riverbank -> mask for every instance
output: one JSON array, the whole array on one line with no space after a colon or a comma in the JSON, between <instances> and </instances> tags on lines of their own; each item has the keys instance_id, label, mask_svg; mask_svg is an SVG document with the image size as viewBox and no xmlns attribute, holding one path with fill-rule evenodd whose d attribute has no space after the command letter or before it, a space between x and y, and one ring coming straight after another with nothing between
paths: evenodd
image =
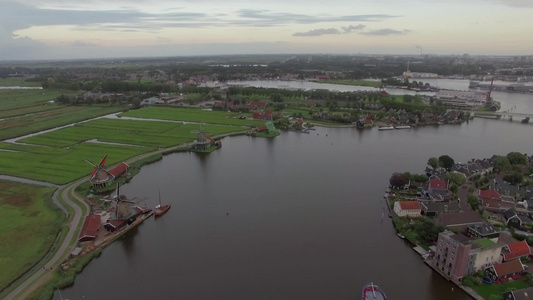
<instances>
[{"instance_id":1,"label":"riverbank","mask_svg":"<svg viewBox=\"0 0 533 300\"><path fill-rule=\"evenodd\" d=\"M85 218L90 213L89 204L85 199L86 195L80 195L76 190L80 185L84 184L88 179L82 178L74 182L63 187L61 193L62 197L69 209L75 211L68 227L68 231L60 246L55 248L44 256L53 258L43 263L44 268L38 268L20 277L23 282L16 282L11 283L10 288L2 292L5 294L6 299L11 299L26 298L38 289L46 289L47 282L53 281L66 275L59 271L63 261L67 259L76 247L78 235ZM166 148L161 148L157 150L139 155L124 161L130 165L152 156L160 154L165 155L171 154L177 152L187 152L194 144L190 142ZM135 226L125 231L121 230L119 235L111 235L103 239L101 249L106 247ZM215 139L221 139L225 137L245 135L246 131L221 134L212 137ZM79 209L80 205L88 208L83 212ZM154 162L149 160L144 164L138 168ZM87 264L91 262L92 258L83 262ZM57 270L57 272L46 272L49 270ZM142 219L141 223L146 219L152 214ZM72 273L70 276L75 277ZM11 180L15 178L10 177Z\"/></svg>"}]
</instances>

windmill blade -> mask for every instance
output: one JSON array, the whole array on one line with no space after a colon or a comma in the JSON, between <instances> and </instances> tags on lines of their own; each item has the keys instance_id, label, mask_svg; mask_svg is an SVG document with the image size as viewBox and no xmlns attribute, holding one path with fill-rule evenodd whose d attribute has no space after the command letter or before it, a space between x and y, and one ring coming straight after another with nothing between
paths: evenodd
<instances>
[{"instance_id":1,"label":"windmill blade","mask_svg":"<svg viewBox=\"0 0 533 300\"><path fill-rule=\"evenodd\" d=\"M107 154L106 154L101 161L99 165L100 167L104 166L107 156Z\"/></svg>"},{"instance_id":2,"label":"windmill blade","mask_svg":"<svg viewBox=\"0 0 533 300\"><path fill-rule=\"evenodd\" d=\"M92 162L87 159L84 159L85 161L91 165L96 168L97 168L99 167Z\"/></svg>"}]
</instances>

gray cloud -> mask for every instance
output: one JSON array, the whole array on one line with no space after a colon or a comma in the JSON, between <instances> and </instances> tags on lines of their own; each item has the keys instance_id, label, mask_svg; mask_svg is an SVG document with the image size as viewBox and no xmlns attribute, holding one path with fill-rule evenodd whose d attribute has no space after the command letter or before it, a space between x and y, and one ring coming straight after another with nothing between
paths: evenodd
<instances>
[{"instance_id":1,"label":"gray cloud","mask_svg":"<svg viewBox=\"0 0 533 300\"><path fill-rule=\"evenodd\" d=\"M362 24L357 24L359 25L351 25L347 27L342 27L342 29L345 33L349 33L355 30L361 30L365 28L366 26Z\"/></svg>"},{"instance_id":2,"label":"gray cloud","mask_svg":"<svg viewBox=\"0 0 533 300\"><path fill-rule=\"evenodd\" d=\"M366 32L362 32L359 34L366 35L382 36L393 35L400 35L405 34L409 32L409 30L403 30L401 31L388 28L384 28L384 29L373 30Z\"/></svg>"},{"instance_id":3,"label":"gray cloud","mask_svg":"<svg viewBox=\"0 0 533 300\"><path fill-rule=\"evenodd\" d=\"M293 34L293 36L318 36L332 34L338 34L342 33L337 29L333 28L329 28L327 29L315 29L310 31L304 32L298 32Z\"/></svg>"}]
</instances>

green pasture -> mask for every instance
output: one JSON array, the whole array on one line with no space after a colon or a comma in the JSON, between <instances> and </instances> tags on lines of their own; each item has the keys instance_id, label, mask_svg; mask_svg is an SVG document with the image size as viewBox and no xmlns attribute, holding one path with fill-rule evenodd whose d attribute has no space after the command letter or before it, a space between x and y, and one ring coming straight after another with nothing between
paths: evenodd
<instances>
[{"instance_id":1,"label":"green pasture","mask_svg":"<svg viewBox=\"0 0 533 300\"><path fill-rule=\"evenodd\" d=\"M67 106L57 105L56 109L28 114L4 119L0 121L0 140L16 137L52 128L69 124L104 115L120 111L123 109L119 107L95 106Z\"/></svg>"},{"instance_id":2,"label":"green pasture","mask_svg":"<svg viewBox=\"0 0 533 300\"><path fill-rule=\"evenodd\" d=\"M37 186L4 180L0 180L0 270L0 290L27 271L45 255L52 245L58 232L62 218L60 211L51 203L51 197L55 188Z\"/></svg>"},{"instance_id":3,"label":"green pasture","mask_svg":"<svg viewBox=\"0 0 533 300\"><path fill-rule=\"evenodd\" d=\"M49 90L6 90L2 89L0 92L0 112L13 109L17 109L21 107L29 106L46 103L51 100L54 100L64 92L59 91Z\"/></svg>"},{"instance_id":4,"label":"green pasture","mask_svg":"<svg viewBox=\"0 0 533 300\"><path fill-rule=\"evenodd\" d=\"M19 141L23 143L55 147L69 147L83 142L89 140L96 139L100 142L116 143L152 147L169 147L188 142L192 142L198 135L200 128L208 136L214 136L243 130L242 128L234 126L189 124L183 125L182 123L172 122L148 121L117 119L100 119L83 123L70 127L26 138Z\"/></svg>"},{"instance_id":5,"label":"green pasture","mask_svg":"<svg viewBox=\"0 0 533 300\"><path fill-rule=\"evenodd\" d=\"M105 154L109 154L106 164L110 166L137 155L153 150L155 148L143 147L125 146L94 143L80 143L68 148L50 148L57 150L53 153L31 152L16 152L0 151L0 173L3 174L49 182L57 184L65 184L75 180L84 176L88 176L92 171L93 168L83 160L88 159L97 164ZM3 148L4 144L0 144Z\"/></svg>"},{"instance_id":6,"label":"green pasture","mask_svg":"<svg viewBox=\"0 0 533 300\"><path fill-rule=\"evenodd\" d=\"M206 123L253 127L262 125L266 122L259 120L242 120L237 117L244 115L244 114L222 111L214 111L198 109L159 107L152 106L136 110L131 110L122 114L120 116L153 119L157 119L181 121L192 122L201 122Z\"/></svg>"},{"instance_id":7,"label":"green pasture","mask_svg":"<svg viewBox=\"0 0 533 300\"><path fill-rule=\"evenodd\" d=\"M43 84L42 83L37 81L27 81L26 78L22 77L10 77L8 78L0 78L0 86L12 86L33 87L39 87Z\"/></svg>"}]
</instances>

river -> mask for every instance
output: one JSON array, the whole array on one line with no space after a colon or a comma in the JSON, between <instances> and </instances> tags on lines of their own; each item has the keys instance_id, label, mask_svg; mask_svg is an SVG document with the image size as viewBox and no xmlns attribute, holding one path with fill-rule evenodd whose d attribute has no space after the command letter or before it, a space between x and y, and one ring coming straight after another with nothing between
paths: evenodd
<instances>
[{"instance_id":1,"label":"river","mask_svg":"<svg viewBox=\"0 0 533 300\"><path fill-rule=\"evenodd\" d=\"M461 125L432 126L402 130L385 131L319 127L309 134L286 132L273 139L255 138L244 136L223 138L222 148L206 156L193 153L177 153L166 156L160 161L146 166L129 183L121 188L121 194L140 199L147 197L146 204L152 207L156 205L160 189L162 201L173 204L171 210L161 218L148 220L108 247L77 276L74 286L61 291L63 299L342 299L358 299L363 285L371 281L380 285L391 299L471 299L467 295L426 266L410 245L396 236L390 219L381 217L385 206L382 196L392 172L422 173L429 157L448 154L458 162L516 151L524 153L531 152L531 125L505 120L476 119ZM54 299L61 299L57 292Z\"/></svg>"}]
</instances>

